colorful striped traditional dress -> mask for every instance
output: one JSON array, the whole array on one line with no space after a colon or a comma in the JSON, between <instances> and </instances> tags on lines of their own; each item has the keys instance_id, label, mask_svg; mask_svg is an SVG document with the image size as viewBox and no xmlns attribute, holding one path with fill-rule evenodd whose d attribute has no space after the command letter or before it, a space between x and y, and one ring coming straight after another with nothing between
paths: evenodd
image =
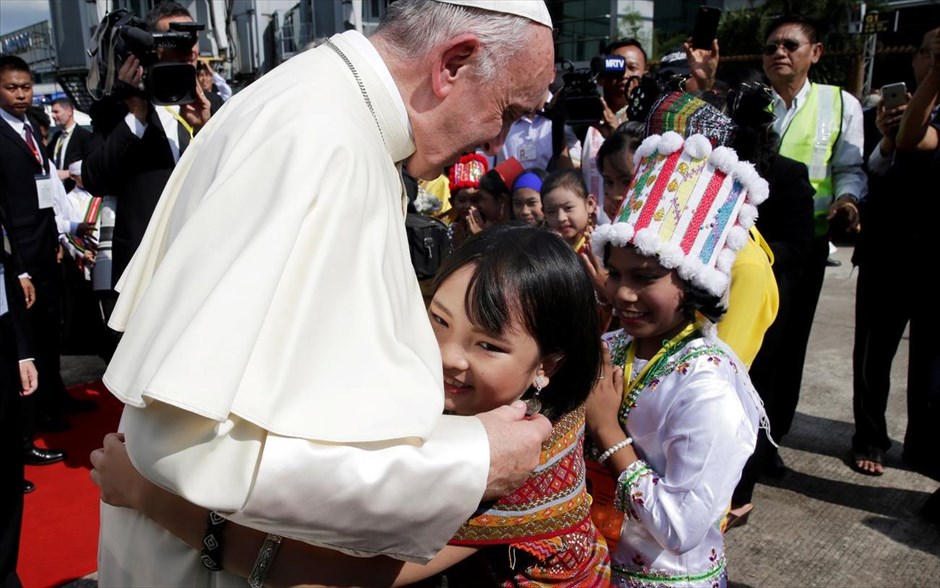
<instances>
[{"instance_id":1,"label":"colorful striped traditional dress","mask_svg":"<svg viewBox=\"0 0 940 588\"><path fill-rule=\"evenodd\" d=\"M586 489L583 450L585 430L585 410L582 406L561 417L554 425L551 436L543 445L540 464L526 482L513 493L497 501L491 508L468 521L455 536L450 544L483 548L496 581L502 586L536 586L559 585L574 587L593 587L608 586L610 579L610 560L607 546L590 519L590 497Z\"/></svg>"}]
</instances>

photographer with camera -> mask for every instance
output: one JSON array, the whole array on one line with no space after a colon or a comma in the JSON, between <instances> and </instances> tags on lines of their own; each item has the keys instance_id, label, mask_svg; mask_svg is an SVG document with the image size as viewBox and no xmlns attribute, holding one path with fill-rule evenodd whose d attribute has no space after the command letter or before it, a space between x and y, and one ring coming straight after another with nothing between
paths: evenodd
<instances>
[{"instance_id":1,"label":"photographer with camera","mask_svg":"<svg viewBox=\"0 0 940 588\"><path fill-rule=\"evenodd\" d=\"M600 104L600 117L586 129L583 141L581 170L583 179L588 191L599 199L599 222L604 223L606 216L603 212L603 178L596 164L596 155L604 141L621 123L626 122L625 111L629 92L637 79L647 71L647 54L637 39L625 38L613 42L606 46L602 58L603 67L592 67L595 73L597 83L601 91ZM622 57L622 64L607 65L612 57Z\"/></svg>"},{"instance_id":2,"label":"photographer with camera","mask_svg":"<svg viewBox=\"0 0 940 588\"><path fill-rule=\"evenodd\" d=\"M112 86L99 87L102 98L95 103L91 111L94 130L88 153L83 161L82 177L90 193L115 195L118 203L113 238L113 261L112 284L116 283L139 245L164 187L181 156L197 131L209 121L210 103L196 83L195 66L198 56L197 31L201 26L195 24L189 12L176 2L166 1L155 6L148 14L144 23L119 12L107 16L100 26L99 37L118 40L99 48L99 64L110 69L102 79L117 78ZM89 76L90 86L97 73ZM108 33L117 28L117 35Z\"/></svg>"}]
</instances>

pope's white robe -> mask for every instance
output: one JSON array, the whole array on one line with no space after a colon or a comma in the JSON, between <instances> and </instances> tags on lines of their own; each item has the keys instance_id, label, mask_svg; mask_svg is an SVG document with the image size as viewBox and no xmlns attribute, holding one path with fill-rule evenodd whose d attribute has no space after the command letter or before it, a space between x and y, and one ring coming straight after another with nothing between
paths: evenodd
<instances>
[{"instance_id":1,"label":"pope's white robe","mask_svg":"<svg viewBox=\"0 0 940 588\"><path fill-rule=\"evenodd\" d=\"M127 405L122 422L131 459L146 477L195 503L220 511L239 523L360 555L380 553L422 562L439 550L479 504L488 475L489 447L479 419L443 416L442 363L410 261L404 229L399 163L413 152L404 106L387 69L369 42L353 31L332 38L357 71L375 112L370 112L350 68L328 45L296 56L232 98L194 139L169 181L141 245L122 279L111 325L126 332L103 379L110 390ZM244 585L244 580L205 570L192 550L135 512L103 506L99 556L99 583L103 586Z\"/></svg>"}]
</instances>

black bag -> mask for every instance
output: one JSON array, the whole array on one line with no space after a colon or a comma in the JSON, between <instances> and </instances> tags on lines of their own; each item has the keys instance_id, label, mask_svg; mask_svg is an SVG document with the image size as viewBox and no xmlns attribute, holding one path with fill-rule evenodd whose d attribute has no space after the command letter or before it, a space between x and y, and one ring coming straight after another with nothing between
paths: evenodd
<instances>
[{"instance_id":1,"label":"black bag","mask_svg":"<svg viewBox=\"0 0 940 588\"><path fill-rule=\"evenodd\" d=\"M407 212L405 227L412 264L419 281L433 278L445 257L450 253L451 245L447 225L438 219L415 212Z\"/></svg>"}]
</instances>

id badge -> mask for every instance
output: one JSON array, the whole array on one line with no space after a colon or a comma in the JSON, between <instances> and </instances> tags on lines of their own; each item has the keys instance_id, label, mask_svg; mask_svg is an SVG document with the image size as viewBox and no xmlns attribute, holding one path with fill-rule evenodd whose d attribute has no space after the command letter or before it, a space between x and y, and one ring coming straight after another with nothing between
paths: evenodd
<instances>
[{"instance_id":1,"label":"id badge","mask_svg":"<svg viewBox=\"0 0 940 588\"><path fill-rule=\"evenodd\" d=\"M35 178L39 209L45 209L53 207L55 191L55 186L51 177L49 174L35 174Z\"/></svg>"},{"instance_id":2,"label":"id badge","mask_svg":"<svg viewBox=\"0 0 940 588\"><path fill-rule=\"evenodd\" d=\"M519 150L519 159L522 161L532 161L536 159L537 155L536 145L534 141L525 141L521 146Z\"/></svg>"}]
</instances>

